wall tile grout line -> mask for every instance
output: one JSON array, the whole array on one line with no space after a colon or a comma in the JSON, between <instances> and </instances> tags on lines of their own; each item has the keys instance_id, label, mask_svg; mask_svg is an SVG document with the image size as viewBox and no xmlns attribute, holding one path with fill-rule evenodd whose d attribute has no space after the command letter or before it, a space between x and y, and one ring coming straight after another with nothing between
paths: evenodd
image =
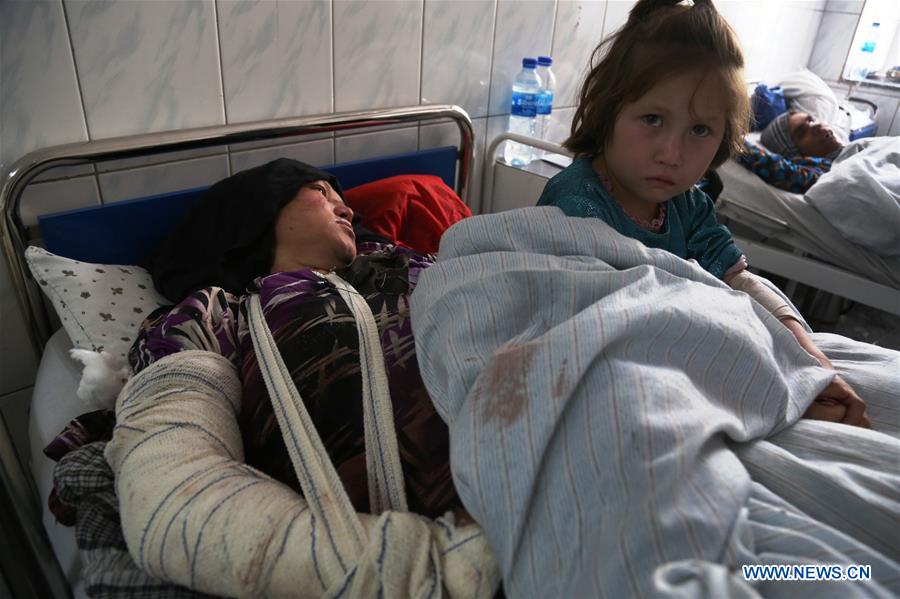
<instances>
[{"instance_id":1,"label":"wall tile grout line","mask_svg":"<svg viewBox=\"0 0 900 599\"><path fill-rule=\"evenodd\" d=\"M219 27L218 4L218 0L213 0L213 9L214 31L216 39L216 48L217 60L219 68L219 80L222 103L222 111L221 115L226 125L229 123L227 105L224 87L224 67L222 61L221 38Z\"/></svg>"},{"instance_id":2,"label":"wall tile grout line","mask_svg":"<svg viewBox=\"0 0 900 599\"><path fill-rule=\"evenodd\" d=\"M419 72L419 80L417 105L421 105L422 101L424 66L425 20L426 11L425 4L427 0L422 0L420 36ZM416 143L417 150L421 150L422 123L417 123L417 136Z\"/></svg>"},{"instance_id":3,"label":"wall tile grout line","mask_svg":"<svg viewBox=\"0 0 900 599\"><path fill-rule=\"evenodd\" d=\"M331 112L334 113L336 109L336 85L335 66L336 62L335 57L336 54L335 49L335 0L330 0L331 21L330 25L331 33L331 47L330 66L332 90L331 97ZM333 131L331 135L332 143L331 147L332 157L332 164L337 164L336 154L337 155L336 147L337 143L337 137Z\"/></svg>"},{"instance_id":4,"label":"wall tile grout line","mask_svg":"<svg viewBox=\"0 0 900 599\"><path fill-rule=\"evenodd\" d=\"M548 55L552 57L555 40L557 21L558 23L558 12L560 4L559 0L555 0L554 3L553 17L553 21L551 30L551 34L550 47L548 51Z\"/></svg>"},{"instance_id":5,"label":"wall tile grout line","mask_svg":"<svg viewBox=\"0 0 900 599\"><path fill-rule=\"evenodd\" d=\"M219 68L219 81L221 94L222 110L221 114L225 125L229 124L227 105L224 87L224 66L222 61L221 38L219 27L218 0L213 0L213 9L214 31L216 42L216 48L217 60ZM226 144L225 148L226 162L226 171L229 177L233 170L231 146Z\"/></svg>"},{"instance_id":6,"label":"wall tile grout line","mask_svg":"<svg viewBox=\"0 0 900 599\"><path fill-rule=\"evenodd\" d=\"M491 112L491 99L493 78L495 58L495 51L497 27L499 16L499 0L494 0L493 22L492 27L490 51L490 65L488 81L488 91L486 117L489 117Z\"/></svg>"},{"instance_id":7,"label":"wall tile grout line","mask_svg":"<svg viewBox=\"0 0 900 599\"><path fill-rule=\"evenodd\" d=\"M68 14L64 0L60 0L60 5L63 15L63 20L65 28L72 60L72 67L74 72L76 85L81 106L81 116L88 142L92 137L86 114L86 109L83 88L77 62ZM99 173L96 167L96 164L92 162L90 166L98 194L98 198L101 205L105 204L99 179Z\"/></svg>"},{"instance_id":8,"label":"wall tile grout line","mask_svg":"<svg viewBox=\"0 0 900 599\"><path fill-rule=\"evenodd\" d=\"M64 0L59 0L62 11L68 41L72 59L72 66L74 71L76 83L81 104L81 114L85 128L85 130L88 140L92 139L89 123L86 116L86 109L83 89L80 72L78 66L78 62L76 57L68 14Z\"/></svg>"},{"instance_id":9,"label":"wall tile grout line","mask_svg":"<svg viewBox=\"0 0 900 599\"><path fill-rule=\"evenodd\" d=\"M488 93L485 120L485 134L484 157L482 161L486 161L486 153L488 145L487 140L489 134L489 120L491 116L491 99L495 58L495 52L497 28L499 19L499 0L494 0L494 6L490 50L490 65L488 81Z\"/></svg>"}]
</instances>

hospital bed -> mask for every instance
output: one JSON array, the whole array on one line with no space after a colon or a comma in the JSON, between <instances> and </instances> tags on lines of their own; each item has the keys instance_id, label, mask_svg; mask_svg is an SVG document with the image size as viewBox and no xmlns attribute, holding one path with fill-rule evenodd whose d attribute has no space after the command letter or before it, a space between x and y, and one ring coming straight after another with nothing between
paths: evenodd
<instances>
[{"instance_id":1,"label":"hospital bed","mask_svg":"<svg viewBox=\"0 0 900 599\"><path fill-rule=\"evenodd\" d=\"M900 260L884 256L846 240L826 218L800 194L786 191L773 187L734 161L729 160L717 171L725 185L716 205L717 214L732 228L737 244L747 255L752 266L799 283L900 316Z\"/></svg>"},{"instance_id":2,"label":"hospital bed","mask_svg":"<svg viewBox=\"0 0 900 599\"><path fill-rule=\"evenodd\" d=\"M717 170L725 186L716 204L717 214L731 227L738 244L747 254L752 266L788 279L789 293L799 283L900 316L900 260L882 256L849 241L801 195L775 188L733 161L729 161ZM876 135L878 106L866 99L850 96L841 98L818 76L807 70L787 75L779 82L789 109L808 113L829 123L845 142ZM752 103L761 107L763 118L773 116L772 107L753 89L759 81L747 81ZM748 134L748 141L758 143L759 132Z\"/></svg>"},{"instance_id":3,"label":"hospital bed","mask_svg":"<svg viewBox=\"0 0 900 599\"><path fill-rule=\"evenodd\" d=\"M78 165L263 140L301 141L304 135L351 131L360 132L386 126L416 126L420 123L451 120L459 127L460 146L425 150L323 167L337 176L345 189L401 173L438 175L466 202L475 147L471 121L463 109L449 105L420 106L283 119L149 134L65 145L34 151L14 163L5 175L0 193L0 231L13 285L33 343L41 357L30 408L30 455L19 455L13 445L7 424L0 414L0 523L5 537L0 545L0 559L13 596L22 599L83 595L73 529L58 525L45 506L52 483L53 463L41 451L72 417L91 410L76 395L81 369L67 354L73 343L59 325L60 318L45 301L25 259L25 249L32 244L41 245L55 254L84 262L117 265L135 264L204 190L196 189L41 216L38 227L23 224L21 197L26 186L40 174L53 167Z\"/></svg>"}]
</instances>

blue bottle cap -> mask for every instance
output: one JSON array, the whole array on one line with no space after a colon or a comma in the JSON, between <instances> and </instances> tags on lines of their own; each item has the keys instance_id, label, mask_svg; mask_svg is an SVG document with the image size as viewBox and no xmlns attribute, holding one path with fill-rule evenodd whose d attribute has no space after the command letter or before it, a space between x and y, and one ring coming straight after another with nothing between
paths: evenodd
<instances>
[{"instance_id":1,"label":"blue bottle cap","mask_svg":"<svg viewBox=\"0 0 900 599\"><path fill-rule=\"evenodd\" d=\"M538 57L537 61L540 66L551 66L553 62L552 58L549 56L538 56Z\"/></svg>"},{"instance_id":2,"label":"blue bottle cap","mask_svg":"<svg viewBox=\"0 0 900 599\"><path fill-rule=\"evenodd\" d=\"M523 68L532 68L530 69L536 68L537 64L536 60L537 59L525 57L527 58L523 58L522 63Z\"/></svg>"}]
</instances>

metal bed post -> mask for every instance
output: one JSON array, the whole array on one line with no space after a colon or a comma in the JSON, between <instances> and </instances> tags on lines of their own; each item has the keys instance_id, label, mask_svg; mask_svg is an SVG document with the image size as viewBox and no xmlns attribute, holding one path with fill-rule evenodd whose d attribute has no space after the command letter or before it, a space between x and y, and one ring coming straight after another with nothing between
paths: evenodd
<instances>
[{"instance_id":1,"label":"metal bed post","mask_svg":"<svg viewBox=\"0 0 900 599\"><path fill-rule=\"evenodd\" d=\"M445 104L404 107L269 120L136 135L68 144L34 151L17 160L5 174L0 191L0 238L19 306L27 324L30 339L36 351L40 354L52 331L40 290L31 278L23 253L30 239L18 211L24 188L39 174L53 167L85 164L125 158L278 138L293 141L304 135L445 119L451 119L457 124L460 134L456 191L468 205L472 163L474 159L474 133L470 116L459 106ZM0 416L0 530L3 534L2 564L16 563L16 572L1 572L19 598L69 597L68 585L41 523L41 512L34 509L42 501L35 502L36 489L14 449L4 422Z\"/></svg>"}]
</instances>

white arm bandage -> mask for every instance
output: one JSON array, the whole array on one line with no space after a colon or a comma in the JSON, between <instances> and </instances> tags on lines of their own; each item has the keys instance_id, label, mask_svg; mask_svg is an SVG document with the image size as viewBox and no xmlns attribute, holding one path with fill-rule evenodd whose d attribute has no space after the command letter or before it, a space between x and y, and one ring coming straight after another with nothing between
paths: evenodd
<instances>
[{"instance_id":1,"label":"white arm bandage","mask_svg":"<svg viewBox=\"0 0 900 599\"><path fill-rule=\"evenodd\" d=\"M240 408L241 386L235 367L221 355L202 351L185 351L161 359L133 377L117 399L117 425L105 455L115 474L124 536L130 553L140 568L165 580L211 594L235 597L353 596L424 597L441 588L450 597L491 597L500 579L484 535L476 526L456 527L448 519L435 522L412 513L385 511L381 515L355 514L366 537L361 548L341 532L345 524L315 517L306 500L293 490L243 463L242 441L236 418Z\"/></svg>"},{"instance_id":2,"label":"white arm bandage","mask_svg":"<svg viewBox=\"0 0 900 599\"><path fill-rule=\"evenodd\" d=\"M743 270L728 279L727 283L734 289L746 293L773 315L780 320L787 317L797 318L793 310L787 302L763 283L761 279L747 270Z\"/></svg>"}]
</instances>

